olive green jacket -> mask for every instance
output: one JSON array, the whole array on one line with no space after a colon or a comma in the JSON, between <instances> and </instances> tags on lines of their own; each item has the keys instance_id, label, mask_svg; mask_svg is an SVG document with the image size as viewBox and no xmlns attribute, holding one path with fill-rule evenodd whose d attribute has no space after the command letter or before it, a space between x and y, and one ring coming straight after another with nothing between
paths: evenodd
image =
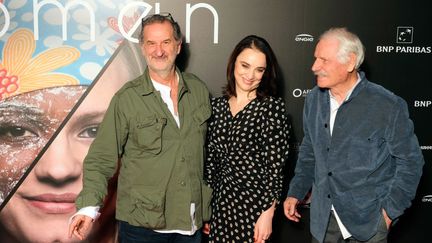
<instances>
[{"instance_id":1,"label":"olive green jacket","mask_svg":"<svg viewBox=\"0 0 432 243\"><path fill-rule=\"evenodd\" d=\"M136 79L125 84L113 97L104 119L84 161L83 188L76 202L78 209L88 206L102 205L103 200L107 193L107 180L112 177L116 170L120 158L120 166L117 195L116 218L134 225L154 229L170 229L191 230L191 223L190 209L191 203L196 203L195 224L199 227L210 218L210 206L211 189L204 184L203 177L204 145L207 126L206 122L211 114L208 91L203 82L192 74L182 73L178 70L179 80L178 108L180 123L179 128L168 108L162 99L159 92L154 89L147 70L144 74Z\"/></svg>"}]
</instances>

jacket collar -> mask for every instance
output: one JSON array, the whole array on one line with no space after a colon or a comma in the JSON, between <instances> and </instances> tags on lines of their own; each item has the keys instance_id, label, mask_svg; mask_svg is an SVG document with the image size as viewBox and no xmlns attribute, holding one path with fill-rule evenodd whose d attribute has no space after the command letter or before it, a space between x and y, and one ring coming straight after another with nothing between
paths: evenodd
<instances>
[{"instance_id":1,"label":"jacket collar","mask_svg":"<svg viewBox=\"0 0 432 243\"><path fill-rule=\"evenodd\" d=\"M349 98L343 102L349 102L354 98L368 85L369 81L366 79L365 74L364 72L360 71L359 70L360 81L356 86L352 92ZM319 90L322 95L321 97L329 104L330 100L329 90L326 88L320 88L317 86Z\"/></svg>"},{"instance_id":2,"label":"jacket collar","mask_svg":"<svg viewBox=\"0 0 432 243\"><path fill-rule=\"evenodd\" d=\"M368 84L369 81L366 79L365 74L364 72L360 71L359 70L360 81L354 89L351 94L348 100L346 101L350 101L353 98L357 96Z\"/></svg>"}]
</instances>

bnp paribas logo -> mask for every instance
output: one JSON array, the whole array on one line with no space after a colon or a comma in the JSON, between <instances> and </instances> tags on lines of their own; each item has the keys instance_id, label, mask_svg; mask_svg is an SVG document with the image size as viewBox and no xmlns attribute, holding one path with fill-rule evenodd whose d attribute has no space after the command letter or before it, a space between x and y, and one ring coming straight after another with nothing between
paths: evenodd
<instances>
[{"instance_id":1,"label":"bnp paribas logo","mask_svg":"<svg viewBox=\"0 0 432 243\"><path fill-rule=\"evenodd\" d=\"M413 37L414 27L410 26L398 26L397 29L396 41L397 45L376 45L376 53L387 53L420 54L432 54L432 46L417 46L411 45L414 41ZM419 39L419 36L415 37Z\"/></svg>"},{"instance_id":2,"label":"bnp paribas logo","mask_svg":"<svg viewBox=\"0 0 432 243\"><path fill-rule=\"evenodd\" d=\"M413 27L399 26L401 27L397 27L397 36L396 43L403 44L409 44L413 43L413 33L414 29Z\"/></svg>"}]
</instances>

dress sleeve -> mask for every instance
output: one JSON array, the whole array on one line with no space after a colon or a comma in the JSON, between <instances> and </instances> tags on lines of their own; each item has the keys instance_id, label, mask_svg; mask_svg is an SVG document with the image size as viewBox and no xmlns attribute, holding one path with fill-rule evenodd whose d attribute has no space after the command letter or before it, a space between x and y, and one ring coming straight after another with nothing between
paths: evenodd
<instances>
[{"instance_id":1,"label":"dress sleeve","mask_svg":"<svg viewBox=\"0 0 432 243\"><path fill-rule=\"evenodd\" d=\"M282 191L283 183L283 168L288 157L289 143L289 131L290 125L288 121L284 102L281 98L277 99L271 98L269 104L265 119L265 126L263 130L263 139L265 144L265 148L267 171L269 195L268 199L271 199L271 203L275 201L279 202Z\"/></svg>"},{"instance_id":2,"label":"dress sleeve","mask_svg":"<svg viewBox=\"0 0 432 243\"><path fill-rule=\"evenodd\" d=\"M214 142L215 136L215 111L212 107L212 115L210 119L208 124L206 144L205 151L205 161L204 178L206 181L208 186L212 187L210 188L215 188L215 184L218 180L217 179L218 169L219 171L217 160L218 162L218 158L217 153L215 149L215 140ZM212 98L211 105L213 107L214 107L215 103L213 99Z\"/></svg>"}]
</instances>

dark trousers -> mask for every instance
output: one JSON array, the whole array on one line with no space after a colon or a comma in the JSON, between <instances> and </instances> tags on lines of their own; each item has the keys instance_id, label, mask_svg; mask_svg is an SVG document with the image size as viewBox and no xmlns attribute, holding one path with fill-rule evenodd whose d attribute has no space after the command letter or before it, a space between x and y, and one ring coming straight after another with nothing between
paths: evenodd
<instances>
[{"instance_id":1,"label":"dark trousers","mask_svg":"<svg viewBox=\"0 0 432 243\"><path fill-rule=\"evenodd\" d=\"M383 215L381 218L376 235L374 236L370 239L366 241L361 241L357 240L352 237L348 238L349 239L344 239L342 235L336 219L333 212L332 211L329 221L324 241L324 243L387 243L387 239L388 231ZM312 243L318 243L318 242L313 236Z\"/></svg>"},{"instance_id":2,"label":"dark trousers","mask_svg":"<svg viewBox=\"0 0 432 243\"><path fill-rule=\"evenodd\" d=\"M123 221L119 221L119 242L122 243L201 243L202 234L200 229L195 234L191 236L174 233L159 233L147 228L135 226L129 224Z\"/></svg>"}]
</instances>

